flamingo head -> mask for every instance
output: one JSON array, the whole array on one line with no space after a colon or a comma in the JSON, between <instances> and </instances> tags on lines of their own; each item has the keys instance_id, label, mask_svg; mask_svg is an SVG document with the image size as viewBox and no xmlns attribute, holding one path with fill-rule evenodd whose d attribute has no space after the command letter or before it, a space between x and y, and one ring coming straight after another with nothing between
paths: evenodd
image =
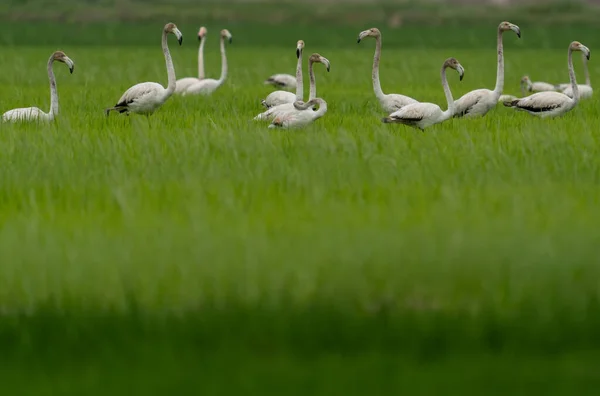
<instances>
[{"instance_id":1,"label":"flamingo head","mask_svg":"<svg viewBox=\"0 0 600 396\"><path fill-rule=\"evenodd\" d=\"M300 58L301 53L304 48L305 44L303 40L299 40L298 39L296 52L297 58Z\"/></svg>"},{"instance_id":2,"label":"flamingo head","mask_svg":"<svg viewBox=\"0 0 600 396\"><path fill-rule=\"evenodd\" d=\"M321 63L325 65L327 69L328 73L330 70L330 61L326 58L317 53L313 53L309 59L309 63Z\"/></svg>"},{"instance_id":3,"label":"flamingo head","mask_svg":"<svg viewBox=\"0 0 600 396\"><path fill-rule=\"evenodd\" d=\"M200 28L198 34L198 40L201 41L205 37L207 33L207 29L203 26L201 27Z\"/></svg>"},{"instance_id":4,"label":"flamingo head","mask_svg":"<svg viewBox=\"0 0 600 396\"><path fill-rule=\"evenodd\" d=\"M73 73L74 67L74 62L62 51L57 51L53 53L52 58L54 61L58 61L64 63L69 67L70 73Z\"/></svg>"},{"instance_id":5,"label":"flamingo head","mask_svg":"<svg viewBox=\"0 0 600 396\"><path fill-rule=\"evenodd\" d=\"M230 32L226 29L222 29L224 30L221 30L221 37L224 39L228 40L228 41L231 45L232 41L232 36Z\"/></svg>"},{"instance_id":6,"label":"flamingo head","mask_svg":"<svg viewBox=\"0 0 600 396\"><path fill-rule=\"evenodd\" d=\"M451 68L457 71L459 75L459 79L462 81L464 74L464 69L462 65L460 64L458 60L452 57L453 58L449 58L445 61L444 66L445 67Z\"/></svg>"},{"instance_id":7,"label":"flamingo head","mask_svg":"<svg viewBox=\"0 0 600 396\"><path fill-rule=\"evenodd\" d=\"M570 45L570 50L573 51L582 51L588 61L590 58L590 50L586 46L581 43L577 41L573 41Z\"/></svg>"},{"instance_id":8,"label":"flamingo head","mask_svg":"<svg viewBox=\"0 0 600 396\"><path fill-rule=\"evenodd\" d=\"M180 45L182 44L182 40L183 38L182 34L174 23L167 23L164 28L165 33L171 33L175 35Z\"/></svg>"},{"instance_id":9,"label":"flamingo head","mask_svg":"<svg viewBox=\"0 0 600 396\"><path fill-rule=\"evenodd\" d=\"M372 37L376 38L381 36L381 33L378 28L373 28L360 32L356 43L360 43L364 38L368 37Z\"/></svg>"},{"instance_id":10,"label":"flamingo head","mask_svg":"<svg viewBox=\"0 0 600 396\"><path fill-rule=\"evenodd\" d=\"M502 32L512 30L520 39L521 35L520 27L516 25L506 21L500 23L499 27L499 31Z\"/></svg>"}]
</instances>

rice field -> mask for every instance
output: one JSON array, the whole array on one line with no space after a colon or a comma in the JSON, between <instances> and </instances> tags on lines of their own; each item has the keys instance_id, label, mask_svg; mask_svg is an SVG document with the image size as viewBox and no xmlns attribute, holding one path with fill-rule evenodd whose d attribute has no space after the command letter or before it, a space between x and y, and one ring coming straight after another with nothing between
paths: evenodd
<instances>
[{"instance_id":1,"label":"rice field","mask_svg":"<svg viewBox=\"0 0 600 396\"><path fill-rule=\"evenodd\" d=\"M0 125L0 342L3 384L26 395L122 393L126 383L150 394L193 389L208 394L285 392L289 394L391 394L405 388L423 394L502 394L510 393L591 394L598 384L592 366L599 346L600 212L600 124L598 96L583 101L563 118L541 120L499 105L483 119L453 119L423 131L385 123L370 82L374 40L356 43L356 34L371 26L339 29L325 38L318 30L291 28L278 34L228 25L234 40L227 48L229 74L226 83L210 97L173 97L152 117L103 115L133 83L167 80L158 25L125 27L122 36L94 36L92 27L52 46L47 36L67 37L64 26L45 31L42 44L4 45L0 59L0 111L34 105L47 111L50 104L45 64L52 51L62 49L76 64L72 76L63 64L55 64L61 115L52 125ZM406 32L384 29L381 77L384 93L401 93L446 107L438 71L446 57L455 56L466 69L462 83L453 72L448 77L454 98L476 88L493 88L496 79L495 25L463 33L464 27L447 29L448 47L441 36L411 28ZM260 102L272 89L262 83L271 73L295 73L295 41L305 39L305 58L315 51L331 60L331 71L316 63L317 94L328 102L328 114L303 130L289 131L267 129L267 123L252 120L262 109ZM568 81L566 51L571 40L579 40L594 52L597 34L591 29L556 31L545 40L540 30L521 24L523 39L505 33L506 93L518 95L521 75L556 83ZM183 46L168 38L178 78L197 75L197 25L179 25L184 37ZM207 26L206 73L211 79L219 76L218 32L223 26ZM600 78L593 54L590 63L592 85ZM118 378L125 369L131 373L128 382ZM574 66L583 84L579 56ZM260 45L266 37L274 37L274 43ZM115 382L98 389L107 377Z\"/></svg>"}]
</instances>

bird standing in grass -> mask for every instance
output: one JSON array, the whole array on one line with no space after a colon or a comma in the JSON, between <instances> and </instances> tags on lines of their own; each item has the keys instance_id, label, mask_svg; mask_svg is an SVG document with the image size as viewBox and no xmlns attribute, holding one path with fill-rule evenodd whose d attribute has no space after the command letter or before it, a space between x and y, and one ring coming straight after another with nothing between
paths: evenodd
<instances>
[{"instance_id":1,"label":"bird standing in grass","mask_svg":"<svg viewBox=\"0 0 600 396\"><path fill-rule=\"evenodd\" d=\"M169 33L175 35L180 45L182 44L182 34L174 23L168 23L163 27L162 38L162 48L165 58L168 77L168 84L166 90L161 84L154 82L146 82L137 84L129 88L121 97L115 106L105 110L107 117L111 111L117 111L120 113L137 113L147 115L152 114L170 98L176 89L176 77L171 56L168 46L167 37Z\"/></svg>"},{"instance_id":2,"label":"bird standing in grass","mask_svg":"<svg viewBox=\"0 0 600 396\"><path fill-rule=\"evenodd\" d=\"M521 99L504 102L505 106L528 112L530 114L543 118L561 116L573 109L579 102L580 98L580 94L573 67L572 56L572 51L581 51L589 61L590 55L590 50L578 41L573 41L568 48L568 68L573 98L571 98L565 94L560 92L550 91L536 93Z\"/></svg>"},{"instance_id":3,"label":"bird standing in grass","mask_svg":"<svg viewBox=\"0 0 600 396\"><path fill-rule=\"evenodd\" d=\"M441 70L441 78L442 84L446 98L448 107L447 111L442 111L440 107L436 104L423 102L406 105L399 110L382 119L383 123L399 123L418 128L422 130L427 127L445 121L453 116L455 109L455 104L446 77L446 68L452 68L458 72L460 80L463 80L464 69L460 63L454 58L448 58L444 63Z\"/></svg>"}]
</instances>

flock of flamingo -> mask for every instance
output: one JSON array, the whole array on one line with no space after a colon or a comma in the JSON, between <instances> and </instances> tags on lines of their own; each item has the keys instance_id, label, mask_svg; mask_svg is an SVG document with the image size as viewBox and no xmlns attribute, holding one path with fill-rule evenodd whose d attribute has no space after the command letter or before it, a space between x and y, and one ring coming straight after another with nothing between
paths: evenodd
<instances>
[{"instance_id":1,"label":"flock of flamingo","mask_svg":"<svg viewBox=\"0 0 600 396\"><path fill-rule=\"evenodd\" d=\"M520 38L521 32L517 25L507 22L501 22L497 31L497 75L494 90L480 89L469 92L454 101L445 72L449 68L455 70L462 81L465 70L456 58L449 58L444 61L441 70L441 80L448 108L444 111L434 103L421 102L411 97L399 94L384 94L379 79L379 67L382 46L381 33L376 27L360 32L357 42L370 37L376 41L372 72L373 91L383 110L389 115L381 120L385 123L398 123L421 129L443 122L453 117L482 117L499 103L541 117L554 117L562 115L573 109L582 98L589 98L593 94L586 62L590 59L590 50L578 41L571 42L568 48L568 62L569 84L553 84L541 82L532 82L527 75L521 79L522 98L502 94L504 85L503 32L512 31ZM114 106L104 110L107 116L112 111L150 115L163 105L172 95L210 95L225 82L227 75L227 64L224 41L232 42L232 34L224 28L220 35L220 48L222 60L221 76L218 80L205 78L203 58L203 52L207 30L203 27L199 29L198 77L188 77L177 80L167 41L168 34L173 34L181 46L183 36L174 23L167 23L162 32L162 48L166 63L168 83L166 88L155 82L139 83L126 90ZM304 102L302 64L304 41L299 39L296 47L297 65L295 77L289 74L274 74L264 82L282 89L272 92L261 103L267 109L253 119L271 121L269 128L281 128L299 127L309 124L323 116L327 111L327 102L317 96L313 63L321 63L330 71L330 61L317 53L310 55L308 63L310 85L308 102ZM59 112L57 88L53 68L53 61L65 63L72 74L75 64L63 51L55 51L47 62L47 70L50 83L51 99L50 111L46 113L36 107L12 109L3 114L2 120L6 122L43 120L52 121ZM577 84L573 67L572 51L581 51L587 84ZM295 95L285 89L295 89ZM528 97L525 92L533 92Z\"/></svg>"}]
</instances>

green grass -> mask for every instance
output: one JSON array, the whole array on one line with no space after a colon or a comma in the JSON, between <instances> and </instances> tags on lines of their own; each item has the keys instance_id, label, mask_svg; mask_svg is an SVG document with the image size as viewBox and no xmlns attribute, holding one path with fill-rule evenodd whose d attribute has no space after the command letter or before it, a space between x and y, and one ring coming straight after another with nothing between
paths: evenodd
<instances>
[{"instance_id":1,"label":"green grass","mask_svg":"<svg viewBox=\"0 0 600 396\"><path fill-rule=\"evenodd\" d=\"M291 394L393 394L409 388L416 394L438 394L442 386L460 394L506 394L507 390L549 394L593 394L598 384L589 369L597 359L600 310L598 298L600 195L598 98L585 101L562 119L542 120L500 106L480 120L453 119L423 132L384 123L369 80L375 41L355 42L358 30L337 32L326 38L307 32L305 53L319 52L332 62L330 74L316 64L318 95L329 103L329 113L309 127L296 131L267 130L267 124L251 121L270 89L261 83L270 74L295 70L294 47L261 48L252 31L230 29L235 42L227 47L230 71L228 82L211 97L172 98L148 121L144 117L102 116L129 86L146 80L167 84L157 27L144 37L146 46L83 46L69 45L2 47L0 110L36 105L47 111L50 102L44 64L53 50L61 47L77 64L72 76L61 63L56 65L61 115L53 125L0 125L0 359L8 368L0 373L3 384L24 394L95 394L106 377L117 381L122 370L135 365L128 383L151 394L190 386L206 394L283 392ZM467 70L461 83L454 72L448 76L455 98L475 88L493 87L495 79L494 27L468 32L474 41L463 46L404 48L383 27L382 89L441 104L445 103L438 72L444 59L454 55ZM521 42L511 34L505 34L506 93L518 94L520 75L527 73L535 80L566 82L566 46L574 39L594 48L585 26L581 35L557 35L539 43ZM179 78L196 74L195 30L183 30L184 46L169 40ZM210 78L220 73L216 27L211 27L205 67ZM294 43L299 38L294 30L282 31L277 40ZM465 27L448 30L448 42L459 43ZM102 43L105 36L89 37L84 29L79 38ZM598 79L598 68L591 57L592 83ZM123 392L123 386L112 385L111 393ZM61 37L65 32L57 27L51 33Z\"/></svg>"}]
</instances>

